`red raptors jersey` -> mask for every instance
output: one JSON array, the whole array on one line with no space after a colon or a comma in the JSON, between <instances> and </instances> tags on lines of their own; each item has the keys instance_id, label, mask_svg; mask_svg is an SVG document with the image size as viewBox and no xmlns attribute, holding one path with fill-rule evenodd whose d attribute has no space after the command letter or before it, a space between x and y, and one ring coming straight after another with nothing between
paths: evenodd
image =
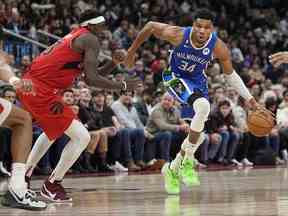
<instances>
[{"instance_id":1,"label":"red raptors jersey","mask_svg":"<svg viewBox=\"0 0 288 216\"><path fill-rule=\"evenodd\" d=\"M83 59L83 53L80 53L73 50L71 46L73 40L81 35L90 32L85 28L80 28L76 29L61 39L41 53L38 57L36 57L32 63L30 68L25 75L26 75L42 83L44 83L49 87L56 89L65 89L69 87L80 73L81 71L80 65Z\"/></svg>"}]
</instances>

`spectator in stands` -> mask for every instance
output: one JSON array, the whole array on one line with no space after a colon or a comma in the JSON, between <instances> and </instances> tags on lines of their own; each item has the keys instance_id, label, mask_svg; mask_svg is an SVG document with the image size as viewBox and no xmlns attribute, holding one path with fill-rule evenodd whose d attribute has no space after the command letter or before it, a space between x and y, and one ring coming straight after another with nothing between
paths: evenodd
<instances>
[{"instance_id":1,"label":"spectator in stands","mask_svg":"<svg viewBox=\"0 0 288 216\"><path fill-rule=\"evenodd\" d=\"M133 95L131 91L121 91L121 95L119 99L112 104L111 107L115 114L120 124L125 128L129 129L130 140L129 138L131 149L126 149L128 150L127 155L131 158L130 162L133 166L132 159L132 157L135 161L135 165L141 167L141 168L145 167L145 165L143 161L144 147L145 141L145 134L144 127L132 102L132 97Z\"/></svg>"},{"instance_id":2,"label":"spectator in stands","mask_svg":"<svg viewBox=\"0 0 288 216\"><path fill-rule=\"evenodd\" d=\"M130 148L130 142L126 140L130 138L129 137L128 130L124 129L120 124L115 116L114 112L110 107L105 104L105 96L104 91L100 90L96 90L92 92L92 99L91 108L93 115L96 123L97 121L97 126L105 133L109 140L108 150L109 156L110 154L110 159L109 163L112 164L111 167L114 171L127 171L128 169L124 167L121 163L121 150L124 149ZM130 164L128 167L130 171L135 171L134 167L135 168L140 169L133 163L127 163ZM124 161L128 161L130 158L123 158ZM105 151L105 158L107 151ZM124 152L128 152L125 149Z\"/></svg>"},{"instance_id":3,"label":"spectator in stands","mask_svg":"<svg viewBox=\"0 0 288 216\"><path fill-rule=\"evenodd\" d=\"M242 163L238 162L235 158L235 151L240 139L239 130L236 126L233 113L232 112L232 108L230 102L227 100L223 100L218 103L217 109L212 112L209 119L207 123L207 129L209 133L219 133L222 139L220 145L217 145L218 148L213 149L213 152L210 152L213 154L212 159L214 159L219 150L217 161L222 164L233 164L238 166L242 166Z\"/></svg>"},{"instance_id":4,"label":"spectator in stands","mask_svg":"<svg viewBox=\"0 0 288 216\"><path fill-rule=\"evenodd\" d=\"M180 118L180 113L174 105L174 98L170 94L166 93L162 97L161 102L154 107L150 117L148 118L148 122L146 127L147 131L155 137L152 140L156 146L156 150L159 154L158 159L163 159L166 161L170 161L170 152L171 148L173 153L172 159L180 149L182 143L189 131L190 127L184 120ZM153 156L152 154L152 158L156 156L155 151Z\"/></svg>"},{"instance_id":5,"label":"spectator in stands","mask_svg":"<svg viewBox=\"0 0 288 216\"><path fill-rule=\"evenodd\" d=\"M9 101L14 104L16 103L16 98L17 98L15 89L11 86L9 85L7 85L3 87L2 92L2 98L3 98Z\"/></svg>"},{"instance_id":6,"label":"spectator in stands","mask_svg":"<svg viewBox=\"0 0 288 216\"><path fill-rule=\"evenodd\" d=\"M140 119L144 126L145 125L146 125L148 117L151 112L152 106L151 108L152 100L152 96L150 95L150 91L147 89L142 92L141 96L138 96L136 101L135 95L134 98L136 102L133 103L135 108L136 108L138 115Z\"/></svg>"},{"instance_id":7,"label":"spectator in stands","mask_svg":"<svg viewBox=\"0 0 288 216\"><path fill-rule=\"evenodd\" d=\"M10 128L2 127L0 127L0 143L1 147L0 156L0 176L11 176L11 174L6 167L9 167L9 163L11 159L10 152L11 141L11 137L12 133ZM9 101L14 104L16 101L16 92L14 88L12 86L8 85L4 85L3 87L2 85L1 97Z\"/></svg>"},{"instance_id":8,"label":"spectator in stands","mask_svg":"<svg viewBox=\"0 0 288 216\"><path fill-rule=\"evenodd\" d=\"M240 159L244 166L253 166L253 163L248 160L248 155L249 149L251 142L250 135L248 131L247 122L247 112L248 112L246 104L245 106L245 101L242 97L238 97L238 102L232 109L232 110L235 120L236 127L239 128L240 134L240 140L241 144L238 149L237 155L239 159Z\"/></svg>"},{"instance_id":9,"label":"spectator in stands","mask_svg":"<svg viewBox=\"0 0 288 216\"><path fill-rule=\"evenodd\" d=\"M280 157L280 138L279 133L278 126L275 126L270 133L269 136L266 137L266 142L272 149L275 152L276 156L276 163L279 164L283 164L284 162ZM277 100L273 97L268 97L265 102L265 107L269 110L276 115L277 109Z\"/></svg>"},{"instance_id":10,"label":"spectator in stands","mask_svg":"<svg viewBox=\"0 0 288 216\"><path fill-rule=\"evenodd\" d=\"M103 130L99 124L100 120L97 115L92 108L91 104L92 102L92 97L90 89L86 88L82 88L80 91L79 118L84 125L88 130L91 136L91 139L84 154L84 161L83 166L90 172L96 172L96 164L92 164L92 157L96 152L100 159L97 165L97 169L102 172L108 172L113 171L108 167L106 157L108 149L108 137L107 132Z\"/></svg>"}]
</instances>

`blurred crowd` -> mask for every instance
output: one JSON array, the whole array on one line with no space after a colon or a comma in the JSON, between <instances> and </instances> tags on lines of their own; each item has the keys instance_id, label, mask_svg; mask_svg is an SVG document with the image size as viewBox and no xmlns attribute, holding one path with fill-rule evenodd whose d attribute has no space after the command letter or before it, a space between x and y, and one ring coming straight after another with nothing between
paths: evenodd
<instances>
[{"instance_id":1,"label":"blurred crowd","mask_svg":"<svg viewBox=\"0 0 288 216\"><path fill-rule=\"evenodd\" d=\"M127 49L143 26L150 20L183 26L192 25L193 13L198 8L205 7L211 9L216 14L215 29L219 36L229 46L234 67L249 88L253 96L275 114L277 123L269 136L258 138L248 132L246 123L248 111L244 101L233 88L227 86L221 72L221 68L217 61L211 62L207 72L210 88L209 92L212 110L205 128L206 139L197 153L198 166L204 167L216 164L241 167L265 164L270 165L283 164L288 161L288 67L284 65L276 69L269 64L268 56L276 51L288 50L288 21L287 2L279 0L222 0L218 1L208 0L135 0L131 5L124 0L62 0L58 1L48 0L1 0L0 5L0 23L7 29L50 46L56 39L37 34L38 29L62 37L78 25L79 15L87 9L95 8L106 17L108 28L101 36L101 62L105 62L115 49L121 48ZM171 160L179 150L182 142L187 134L193 112L190 107L181 105L165 92L161 79L161 74L168 64L169 52L173 47L165 42L152 38L139 50L134 68L128 70L123 66L117 67L112 74L106 74L109 79L121 81L130 76L137 76L143 81L134 91L116 92L89 87L79 78L71 88L62 92L63 99L75 112L91 133L92 140L86 150L72 168L71 172L77 173L125 171L136 171L144 169L160 160L167 161ZM13 49L14 44L25 43L8 36L5 41L3 49L9 53L11 65L19 76L42 49L32 46L23 53L20 48ZM60 137L40 162L36 171L40 174L48 174L58 161L63 148L69 140L67 136ZM11 132L6 128L1 128L0 137L3 150L0 154L0 171L6 174L10 159L9 148ZM14 103L18 103L15 90L4 83L1 87L1 96ZM34 141L42 131L35 122L34 129Z\"/></svg>"}]
</instances>

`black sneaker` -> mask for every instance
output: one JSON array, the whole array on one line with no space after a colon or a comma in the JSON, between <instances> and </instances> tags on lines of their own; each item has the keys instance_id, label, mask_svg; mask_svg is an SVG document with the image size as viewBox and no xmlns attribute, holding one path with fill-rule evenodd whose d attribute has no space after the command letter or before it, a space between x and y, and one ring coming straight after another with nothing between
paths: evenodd
<instances>
[{"instance_id":1,"label":"black sneaker","mask_svg":"<svg viewBox=\"0 0 288 216\"><path fill-rule=\"evenodd\" d=\"M8 187L8 190L5 194L1 202L3 206L9 207L12 208L16 208L29 210L38 211L44 210L47 208L47 204L44 202L38 200L32 195L30 190L27 190L24 196L23 197L19 197L13 190L11 187Z\"/></svg>"},{"instance_id":2,"label":"black sneaker","mask_svg":"<svg viewBox=\"0 0 288 216\"><path fill-rule=\"evenodd\" d=\"M114 172L113 168L112 170L106 163L104 164L102 164L98 165L98 171L101 172Z\"/></svg>"}]
</instances>

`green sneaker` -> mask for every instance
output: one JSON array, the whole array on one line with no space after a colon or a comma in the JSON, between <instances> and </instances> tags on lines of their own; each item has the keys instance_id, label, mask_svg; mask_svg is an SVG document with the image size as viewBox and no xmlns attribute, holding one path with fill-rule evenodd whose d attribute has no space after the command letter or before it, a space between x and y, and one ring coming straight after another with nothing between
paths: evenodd
<instances>
[{"instance_id":1,"label":"green sneaker","mask_svg":"<svg viewBox=\"0 0 288 216\"><path fill-rule=\"evenodd\" d=\"M195 186L200 185L200 183L198 175L195 169L194 168L194 160L184 159L180 168L180 174L179 172L182 181L185 185L191 187L191 186Z\"/></svg>"},{"instance_id":2,"label":"green sneaker","mask_svg":"<svg viewBox=\"0 0 288 216\"><path fill-rule=\"evenodd\" d=\"M179 194L180 192L180 179L178 173L177 173L170 169L170 163L166 163L162 168L161 172L164 176L165 182L165 188L168 194Z\"/></svg>"}]
</instances>

